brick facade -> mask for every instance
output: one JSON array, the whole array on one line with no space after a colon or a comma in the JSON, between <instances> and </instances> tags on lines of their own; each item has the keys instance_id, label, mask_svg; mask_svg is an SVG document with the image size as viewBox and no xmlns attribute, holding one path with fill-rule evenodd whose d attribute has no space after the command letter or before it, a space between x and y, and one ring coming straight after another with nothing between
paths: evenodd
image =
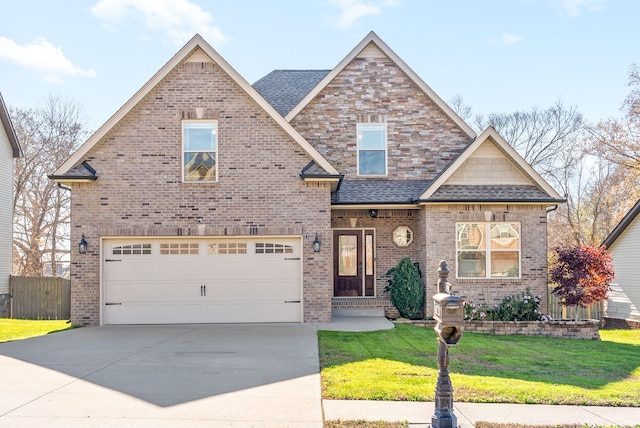
<instances>
[{"instance_id":1,"label":"brick facade","mask_svg":"<svg viewBox=\"0 0 640 428\"><path fill-rule=\"evenodd\" d=\"M547 220L545 207L533 205L529 206L482 205L435 205L425 207L426 235L426 272L427 278L433 286L428 289L427 308L427 316L433 316L433 305L429 304L435 291L435 283L438 277L437 270L441 260L448 260L450 270L449 281L452 287L452 293L467 300L471 299L480 304L485 303L490 306L498 304L506 297L519 294L529 288L532 294L541 296L540 309L545 314L548 306L547 297ZM521 228L521 277L517 279L457 279L455 222L486 222L485 213L490 211L492 221L520 222Z\"/></svg>"},{"instance_id":2,"label":"brick facade","mask_svg":"<svg viewBox=\"0 0 640 428\"><path fill-rule=\"evenodd\" d=\"M72 226L71 242L78 242L83 232L89 244L88 254L74 256L72 267L72 322L82 324L95 325L100 323L100 238L112 236L175 236L197 234L198 223L206 226L205 235L303 235L305 248L310 247L316 231L323 242L330 242L330 185L326 183L304 183L299 173L312 158L225 73L214 63L185 63L175 68L88 153L86 158L97 172L98 180L92 183L75 183L72 192ZM181 177L181 120L196 116L200 112L201 118L218 120L218 183L183 183ZM330 320L331 302L331 253L328 249L317 254L306 250L303 265L304 322L326 322Z\"/></svg>"},{"instance_id":3,"label":"brick facade","mask_svg":"<svg viewBox=\"0 0 640 428\"><path fill-rule=\"evenodd\" d=\"M448 260L450 272L449 280L453 293L466 299L492 306L499 303L506 297L519 294L529 288L532 294L541 296L540 311L547 313L547 252L546 247L547 220L545 208L538 206L472 205L433 205L414 210L379 210L377 219L370 218L366 210L350 210L335 208L332 213L332 228L350 229L350 218L357 218L357 229L369 228L376 231L376 298L334 298L334 308L384 308L387 315L391 318L397 317L397 312L392 305L388 294L383 291L388 279L385 273L403 258L408 257L419 264L425 286L426 318L433 315L432 296L436 294L437 270L441 260ZM492 219L499 221L519 222L521 226L521 277L517 279L456 279L456 222L484 222L486 211L491 211ZM392 242L392 231L400 225L410 227L414 234L414 241L407 247L399 247Z\"/></svg>"},{"instance_id":4,"label":"brick facade","mask_svg":"<svg viewBox=\"0 0 640 428\"><path fill-rule=\"evenodd\" d=\"M378 206L378 218L371 218L366 207L331 206L331 182L304 182L299 175L313 157L227 73L200 51L193 57L205 62L181 61L82 157L97 171L98 181L73 183L71 242L78 242L83 233L89 243L88 254L74 256L72 266L72 322L92 326L100 323L101 276L101 237L239 236L260 235L303 237L303 306L304 322L329 322L332 308L383 308L388 317L398 317L384 289L387 283L386 272L406 256L419 264L426 290L426 316L432 316L431 296L435 293L439 260L449 260L454 294L489 305L527 289L542 296L541 309L546 311L546 214L544 205L413 204ZM470 137L398 64L375 48L353 58L289 123L347 180L368 180L357 176L357 144L356 127L358 123L387 123L388 175L381 180L433 180L470 144ZM489 211L493 221L509 221L521 223L521 279L456 279L456 221L484 222ZM375 233L375 297L333 298L333 232L342 229L373 229ZM182 183L182 119L215 119L218 123L217 183ZM397 226L408 226L414 233L413 243L402 248L392 242L392 234ZM320 253L309 251L316 232L323 245Z\"/></svg>"}]
</instances>

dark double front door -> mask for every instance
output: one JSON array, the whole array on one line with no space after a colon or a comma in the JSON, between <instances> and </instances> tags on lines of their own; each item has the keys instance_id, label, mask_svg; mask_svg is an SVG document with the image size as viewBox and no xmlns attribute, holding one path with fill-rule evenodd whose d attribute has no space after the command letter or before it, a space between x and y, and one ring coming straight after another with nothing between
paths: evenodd
<instances>
[{"instance_id":1,"label":"dark double front door","mask_svg":"<svg viewBox=\"0 0 640 428\"><path fill-rule=\"evenodd\" d=\"M334 258L334 297L373 297L375 280L375 253L374 230L365 229L363 230L334 230L333 240Z\"/></svg>"}]
</instances>

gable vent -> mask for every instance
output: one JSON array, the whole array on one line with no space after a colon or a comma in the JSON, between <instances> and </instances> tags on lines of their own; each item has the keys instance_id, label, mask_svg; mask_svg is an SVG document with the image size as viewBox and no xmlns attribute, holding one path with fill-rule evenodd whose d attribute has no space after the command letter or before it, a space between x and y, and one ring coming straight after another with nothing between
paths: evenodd
<instances>
[{"instance_id":1,"label":"gable vent","mask_svg":"<svg viewBox=\"0 0 640 428\"><path fill-rule=\"evenodd\" d=\"M357 56L357 58L386 58L386 55L381 51L378 48L374 43L369 43Z\"/></svg>"},{"instance_id":2,"label":"gable vent","mask_svg":"<svg viewBox=\"0 0 640 428\"><path fill-rule=\"evenodd\" d=\"M191 63L213 63L212 59L201 49L197 49L186 61L186 62Z\"/></svg>"}]
</instances>

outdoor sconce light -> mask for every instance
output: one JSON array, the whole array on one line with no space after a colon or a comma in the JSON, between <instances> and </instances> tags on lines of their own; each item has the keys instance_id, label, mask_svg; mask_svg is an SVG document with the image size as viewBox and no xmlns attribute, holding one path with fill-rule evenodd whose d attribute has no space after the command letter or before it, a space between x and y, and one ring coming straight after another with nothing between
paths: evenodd
<instances>
[{"instance_id":1,"label":"outdoor sconce light","mask_svg":"<svg viewBox=\"0 0 640 428\"><path fill-rule=\"evenodd\" d=\"M86 254L87 250L88 244L85 238L85 236L83 233L81 239L78 244L78 249L80 254Z\"/></svg>"},{"instance_id":2,"label":"outdoor sconce light","mask_svg":"<svg viewBox=\"0 0 640 428\"><path fill-rule=\"evenodd\" d=\"M320 252L321 244L321 242L318 237L318 233L316 231L316 235L314 241L312 242L313 246L313 251L316 253Z\"/></svg>"},{"instance_id":3,"label":"outdoor sconce light","mask_svg":"<svg viewBox=\"0 0 640 428\"><path fill-rule=\"evenodd\" d=\"M369 214L372 219L374 219L378 217L378 209L369 209Z\"/></svg>"}]
</instances>

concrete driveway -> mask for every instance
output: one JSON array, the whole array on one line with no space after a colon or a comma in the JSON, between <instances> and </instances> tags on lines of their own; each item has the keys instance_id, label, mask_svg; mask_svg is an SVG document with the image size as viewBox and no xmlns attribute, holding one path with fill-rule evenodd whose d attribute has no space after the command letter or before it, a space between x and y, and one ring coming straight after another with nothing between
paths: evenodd
<instances>
[{"instance_id":1,"label":"concrete driveway","mask_svg":"<svg viewBox=\"0 0 640 428\"><path fill-rule=\"evenodd\" d=\"M259 325L113 326L76 329L36 338L0 344L0 427L202 427L322 427L321 393L316 328L315 324L271 324Z\"/></svg>"}]
</instances>

